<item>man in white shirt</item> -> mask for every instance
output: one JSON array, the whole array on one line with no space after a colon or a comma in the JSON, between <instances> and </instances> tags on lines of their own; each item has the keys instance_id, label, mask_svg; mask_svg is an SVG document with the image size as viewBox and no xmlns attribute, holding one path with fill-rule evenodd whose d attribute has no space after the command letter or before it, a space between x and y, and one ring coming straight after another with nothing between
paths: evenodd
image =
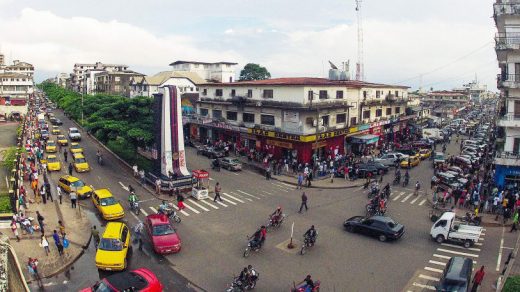
<instances>
[{"instance_id":1,"label":"man in white shirt","mask_svg":"<svg viewBox=\"0 0 520 292\"><path fill-rule=\"evenodd\" d=\"M60 204L62 204L62 194L61 189L58 185L57 187L57 193L59 200Z\"/></svg>"}]
</instances>

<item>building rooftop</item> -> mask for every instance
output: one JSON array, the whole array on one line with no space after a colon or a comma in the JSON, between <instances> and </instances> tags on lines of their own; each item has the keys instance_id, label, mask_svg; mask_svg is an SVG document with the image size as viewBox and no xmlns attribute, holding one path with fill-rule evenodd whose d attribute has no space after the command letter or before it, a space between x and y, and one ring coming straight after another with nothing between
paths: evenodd
<instances>
[{"instance_id":1,"label":"building rooftop","mask_svg":"<svg viewBox=\"0 0 520 292\"><path fill-rule=\"evenodd\" d=\"M465 96L467 95L460 92L454 91L449 91L443 90L445 91L433 91L428 93L427 95L430 96Z\"/></svg>"},{"instance_id":2,"label":"building rooftop","mask_svg":"<svg viewBox=\"0 0 520 292\"><path fill-rule=\"evenodd\" d=\"M123 71L104 71L96 74L97 76L100 75L139 75L144 76L144 74L140 73L130 70L127 70Z\"/></svg>"},{"instance_id":3,"label":"building rooftop","mask_svg":"<svg viewBox=\"0 0 520 292\"><path fill-rule=\"evenodd\" d=\"M184 78L188 79L195 84L202 84L207 81L199 77L199 75L193 72L181 71L162 71L152 76L148 76L138 77L133 80L137 83L142 83L144 79L148 85L160 85L170 78Z\"/></svg>"},{"instance_id":4,"label":"building rooftop","mask_svg":"<svg viewBox=\"0 0 520 292\"><path fill-rule=\"evenodd\" d=\"M291 77L287 78L277 78L262 80L242 81L227 83L208 83L202 84L208 86L230 87L243 86L342 86L356 88L370 87L373 88L395 88L408 89L408 86L382 84L351 80L332 80L324 78L306 77Z\"/></svg>"},{"instance_id":5,"label":"building rooftop","mask_svg":"<svg viewBox=\"0 0 520 292\"><path fill-rule=\"evenodd\" d=\"M10 72L6 72L4 73L0 73L0 77L5 78L31 78L27 76L28 75L18 73Z\"/></svg>"},{"instance_id":6,"label":"building rooftop","mask_svg":"<svg viewBox=\"0 0 520 292\"><path fill-rule=\"evenodd\" d=\"M212 62L214 63L208 62L191 61L187 61L179 60L168 65L172 66L182 64L199 64L206 65L221 64L236 65L239 63L229 62Z\"/></svg>"}]
</instances>

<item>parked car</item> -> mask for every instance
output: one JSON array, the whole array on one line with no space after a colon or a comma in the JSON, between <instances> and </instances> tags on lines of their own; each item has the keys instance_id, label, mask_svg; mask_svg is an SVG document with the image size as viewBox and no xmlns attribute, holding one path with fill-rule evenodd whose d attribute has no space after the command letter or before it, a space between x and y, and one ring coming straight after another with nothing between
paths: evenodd
<instances>
[{"instance_id":1,"label":"parked car","mask_svg":"<svg viewBox=\"0 0 520 292\"><path fill-rule=\"evenodd\" d=\"M81 292L124 292L129 291L152 292L163 292L163 286L153 272L145 268L140 268L132 271L126 271L110 275L98 281L91 287L81 290Z\"/></svg>"},{"instance_id":2,"label":"parked car","mask_svg":"<svg viewBox=\"0 0 520 292\"><path fill-rule=\"evenodd\" d=\"M436 175L432 177L432 182L440 187L445 190L450 189L454 190L459 188L463 185L458 181L456 176L452 174L444 172L440 172L436 174Z\"/></svg>"},{"instance_id":3,"label":"parked car","mask_svg":"<svg viewBox=\"0 0 520 292\"><path fill-rule=\"evenodd\" d=\"M434 164L441 164L445 163L445 158L444 153L440 152L435 152L434 159Z\"/></svg>"},{"instance_id":4,"label":"parked car","mask_svg":"<svg viewBox=\"0 0 520 292\"><path fill-rule=\"evenodd\" d=\"M70 127L68 133L69 139L72 141L80 141L81 139L81 135L78 129L74 127Z\"/></svg>"},{"instance_id":5,"label":"parked car","mask_svg":"<svg viewBox=\"0 0 520 292\"><path fill-rule=\"evenodd\" d=\"M353 233L357 232L365 235L373 237L377 237L381 241L386 241L390 239L394 240L400 238L404 233L404 226L396 222L389 217L381 216L374 216L367 218L363 216L355 216L348 219L343 224L345 229L349 232Z\"/></svg>"},{"instance_id":6,"label":"parked car","mask_svg":"<svg viewBox=\"0 0 520 292\"><path fill-rule=\"evenodd\" d=\"M223 151L219 151L213 148L214 147L203 146L198 149L197 148L197 153L212 159L221 158L225 157L225 153Z\"/></svg>"},{"instance_id":7,"label":"parked car","mask_svg":"<svg viewBox=\"0 0 520 292\"><path fill-rule=\"evenodd\" d=\"M159 254L178 253L181 249L181 240L172 224L167 216L163 214L153 214L146 217L145 225L146 231L150 239L155 252Z\"/></svg>"},{"instance_id":8,"label":"parked car","mask_svg":"<svg viewBox=\"0 0 520 292\"><path fill-rule=\"evenodd\" d=\"M379 157L374 159L374 161L382 164L386 166L395 166L396 163L400 161L400 156L395 153L386 153L388 154L383 154L383 155Z\"/></svg>"},{"instance_id":9,"label":"parked car","mask_svg":"<svg viewBox=\"0 0 520 292\"><path fill-rule=\"evenodd\" d=\"M98 269L110 271L120 271L126 269L127 265L127 256L130 243L130 238L131 236L130 231L126 224L122 222L109 222L107 225L99 243L95 257L95 264Z\"/></svg>"},{"instance_id":10,"label":"parked car","mask_svg":"<svg viewBox=\"0 0 520 292\"><path fill-rule=\"evenodd\" d=\"M91 169L86 159L83 155L82 153L74 153L72 156L73 160L73 164L75 171L79 173L82 172L87 172L91 170Z\"/></svg>"},{"instance_id":11,"label":"parked car","mask_svg":"<svg viewBox=\"0 0 520 292\"><path fill-rule=\"evenodd\" d=\"M92 197L92 201L94 205L98 211L105 220L116 220L124 217L125 213L123 208L121 204L113 195L108 189L98 189L94 191Z\"/></svg>"},{"instance_id":12,"label":"parked car","mask_svg":"<svg viewBox=\"0 0 520 292\"><path fill-rule=\"evenodd\" d=\"M369 161L365 163L372 166L374 166L377 170L377 174L383 174L388 172L389 166L387 166L379 162L373 161Z\"/></svg>"},{"instance_id":13,"label":"parked car","mask_svg":"<svg viewBox=\"0 0 520 292\"><path fill-rule=\"evenodd\" d=\"M239 161L239 160L235 158L225 157L221 159L220 160L220 164L222 168L234 171L237 171L242 169L242 165Z\"/></svg>"},{"instance_id":14,"label":"parked car","mask_svg":"<svg viewBox=\"0 0 520 292\"><path fill-rule=\"evenodd\" d=\"M83 181L76 177L68 175L61 176L58 182L58 185L64 192L69 193L73 190L75 191L80 199L83 198L89 197L92 195L92 191L93 191L91 187L86 185Z\"/></svg>"}]
</instances>

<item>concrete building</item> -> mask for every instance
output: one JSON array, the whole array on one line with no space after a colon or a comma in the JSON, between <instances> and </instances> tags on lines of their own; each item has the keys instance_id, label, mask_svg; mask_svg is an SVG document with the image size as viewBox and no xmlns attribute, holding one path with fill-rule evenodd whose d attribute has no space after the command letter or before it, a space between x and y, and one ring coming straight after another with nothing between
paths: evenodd
<instances>
[{"instance_id":1,"label":"concrete building","mask_svg":"<svg viewBox=\"0 0 520 292\"><path fill-rule=\"evenodd\" d=\"M469 96L469 100L472 102L480 103L483 98L484 100L487 96L487 85L479 83L477 78L474 78L476 79L464 85L460 88L457 88L453 90L459 92L460 92Z\"/></svg>"},{"instance_id":2,"label":"concrete building","mask_svg":"<svg viewBox=\"0 0 520 292\"><path fill-rule=\"evenodd\" d=\"M12 99L26 99L29 95L33 93L34 89L34 84L32 78L24 74L8 72L3 72L5 73L0 73L0 96L5 97Z\"/></svg>"},{"instance_id":3,"label":"concrete building","mask_svg":"<svg viewBox=\"0 0 520 292\"><path fill-rule=\"evenodd\" d=\"M267 151L275 157L295 157L300 161L309 162L313 154L320 156L349 151L358 151L366 145L392 140L406 130L406 118L407 87L345 80L332 80L321 78L277 78L264 80L224 83L207 83L199 86L200 98L196 106L198 114L186 120L188 127L185 132L193 139L214 141L218 140L236 142L239 147L252 148L262 151Z\"/></svg>"},{"instance_id":4,"label":"concrete building","mask_svg":"<svg viewBox=\"0 0 520 292\"><path fill-rule=\"evenodd\" d=\"M501 0L494 4L494 18L497 29L495 49L501 73L497 77L497 87L501 90L500 113L498 120L498 126L502 128L499 132L497 150L497 156L495 160L496 169L495 174L496 183L500 186L504 186L514 184L520 182L520 66L520 3L517 1L511 1Z\"/></svg>"},{"instance_id":5,"label":"concrete building","mask_svg":"<svg viewBox=\"0 0 520 292\"><path fill-rule=\"evenodd\" d=\"M116 70L118 71L105 71L95 74L96 85L96 93L102 93L114 95L120 95L130 97L131 90L130 83L133 77L144 76L144 74L138 73L130 70L126 70L122 71Z\"/></svg>"},{"instance_id":6,"label":"concrete building","mask_svg":"<svg viewBox=\"0 0 520 292\"><path fill-rule=\"evenodd\" d=\"M123 71L128 70L128 66L121 64L104 64L100 62L97 62L93 64L87 63L78 63L74 64L73 72L71 76L71 84L72 90L83 93L86 93L87 83L86 79L88 74L88 70L114 71Z\"/></svg>"},{"instance_id":7,"label":"concrete building","mask_svg":"<svg viewBox=\"0 0 520 292\"><path fill-rule=\"evenodd\" d=\"M70 78L70 74L66 73L59 73L54 79L54 83L64 88L66 88L67 83L67 79Z\"/></svg>"},{"instance_id":8,"label":"concrete building","mask_svg":"<svg viewBox=\"0 0 520 292\"><path fill-rule=\"evenodd\" d=\"M170 85L174 85L181 95L187 93L198 93L198 85L206 83L206 80L201 78L197 73L186 71L163 71L151 76L137 76L133 77L130 83L131 90L130 97L143 96L151 97L155 94L159 93L159 87Z\"/></svg>"},{"instance_id":9,"label":"concrete building","mask_svg":"<svg viewBox=\"0 0 520 292\"><path fill-rule=\"evenodd\" d=\"M468 103L470 99L469 95L464 92L442 90L444 91L432 91L428 93L422 98L422 102L433 104L453 104L464 105Z\"/></svg>"},{"instance_id":10,"label":"concrete building","mask_svg":"<svg viewBox=\"0 0 520 292\"><path fill-rule=\"evenodd\" d=\"M176 61L170 64L173 71L183 71L192 72L198 74L200 78L210 82L226 83L235 81L236 71L236 67L237 63L229 62L218 62L212 63L192 61Z\"/></svg>"},{"instance_id":11,"label":"concrete building","mask_svg":"<svg viewBox=\"0 0 520 292\"><path fill-rule=\"evenodd\" d=\"M1 52L0 55L0 68L5 65L5 57Z\"/></svg>"},{"instance_id":12,"label":"concrete building","mask_svg":"<svg viewBox=\"0 0 520 292\"><path fill-rule=\"evenodd\" d=\"M18 60L14 60L12 65L6 65L3 69L4 72L12 73L21 74L25 75L31 78L32 81L34 74L34 67L33 65L26 62L22 62Z\"/></svg>"}]
</instances>

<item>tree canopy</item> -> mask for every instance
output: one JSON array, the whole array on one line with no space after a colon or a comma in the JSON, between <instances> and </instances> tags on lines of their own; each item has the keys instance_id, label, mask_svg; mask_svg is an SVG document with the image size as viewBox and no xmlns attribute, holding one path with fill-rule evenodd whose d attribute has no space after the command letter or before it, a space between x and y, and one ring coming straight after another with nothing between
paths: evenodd
<instances>
[{"instance_id":1,"label":"tree canopy","mask_svg":"<svg viewBox=\"0 0 520 292\"><path fill-rule=\"evenodd\" d=\"M241 70L239 80L242 81L259 80L263 80L271 78L271 74L269 72L266 68L259 65L260 64L248 63L249 64L245 65L243 69Z\"/></svg>"}]
</instances>

